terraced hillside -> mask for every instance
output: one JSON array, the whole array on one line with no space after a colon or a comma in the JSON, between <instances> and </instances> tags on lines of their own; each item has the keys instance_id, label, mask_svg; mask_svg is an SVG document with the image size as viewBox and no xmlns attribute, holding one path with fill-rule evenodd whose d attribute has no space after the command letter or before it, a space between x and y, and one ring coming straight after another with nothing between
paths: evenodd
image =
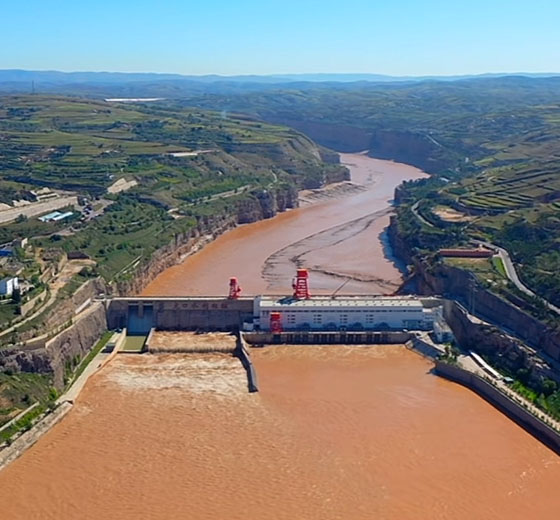
<instances>
[{"instance_id":1,"label":"terraced hillside","mask_svg":"<svg viewBox=\"0 0 560 520\"><path fill-rule=\"evenodd\" d=\"M78 189L94 194L104 193L107 187L120 177L133 176L140 182L140 190L164 202L179 203L251 183L260 184L272 181L277 173L282 179L294 180L303 184L317 182L327 169L320 159L320 149L306 137L285 127L270 125L239 117L226 117L219 113L188 109L177 110L158 106L117 105L90 100L56 97L27 96L0 98L0 151L2 179L66 189Z\"/></svg>"},{"instance_id":2,"label":"terraced hillside","mask_svg":"<svg viewBox=\"0 0 560 520\"><path fill-rule=\"evenodd\" d=\"M301 130L319 142L339 150L352 151L367 149L372 156L393 159L418 166L435 175L431 180L408 185L399 192L399 200L405 203L399 211L401 229L410 246L427 253L444 246L464 245L472 238L489 240L507 248L515 261L522 280L536 293L556 304L560 304L560 230L558 225L560 214L560 78L504 77L450 82L425 82L406 84L293 85L277 91L248 92L226 96L217 94L190 97L188 102L201 106L230 107L256 115L268 121L283 122Z\"/></svg>"},{"instance_id":3,"label":"terraced hillside","mask_svg":"<svg viewBox=\"0 0 560 520\"><path fill-rule=\"evenodd\" d=\"M537 157L550 158L557 149L560 115L559 100L560 78L505 77L501 78L471 79L447 83L435 81L385 84L365 83L342 84L286 85L282 89L224 95L214 94L189 96L186 102L197 106L244 111L268 121L285 123L304 132L319 143L341 151L359 151L367 149L373 156L398 160L419 166L430 173L449 171L473 172L484 165L493 167Z\"/></svg>"},{"instance_id":4,"label":"terraced hillside","mask_svg":"<svg viewBox=\"0 0 560 520\"><path fill-rule=\"evenodd\" d=\"M172 107L161 104L112 104L102 101L56 96L8 96L0 98L0 202L11 206L15 200L22 204L21 219L0 227L0 237L5 241L17 237L44 236L35 242L40 247L56 246L68 251L81 251L98 262L98 271L110 281L128 265L146 260L163 243L197 225L198 219L223 214L237 215L242 222L260 217L251 207L259 203L264 217L293 203L295 191L301 187L317 187L327 182L344 178L347 171L337 163L337 157L298 132L282 126L263 123L250 118L194 109ZM41 223L35 218L24 218L35 193L46 187L54 192L53 196L72 193L80 197L81 205L68 222Z\"/></svg>"}]
</instances>

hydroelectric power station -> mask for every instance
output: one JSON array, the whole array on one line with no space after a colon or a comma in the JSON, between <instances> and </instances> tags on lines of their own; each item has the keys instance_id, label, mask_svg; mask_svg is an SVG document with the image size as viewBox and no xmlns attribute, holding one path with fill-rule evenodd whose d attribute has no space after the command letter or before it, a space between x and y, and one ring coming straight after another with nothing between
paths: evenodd
<instances>
[{"instance_id":1,"label":"hydroelectric power station","mask_svg":"<svg viewBox=\"0 0 560 520\"><path fill-rule=\"evenodd\" d=\"M438 339L445 340L449 330L443 318L442 300L435 298L421 298L413 296L339 296L333 295L311 296L308 270L298 269L293 284L293 294L289 296L277 296L261 295L253 297L241 297L241 288L236 278L230 278L228 297L130 297L107 300L107 315L110 328L127 328L128 334L148 334L151 330L190 331L243 331L248 343L401 343L410 337L412 331L434 332Z\"/></svg>"}]
</instances>

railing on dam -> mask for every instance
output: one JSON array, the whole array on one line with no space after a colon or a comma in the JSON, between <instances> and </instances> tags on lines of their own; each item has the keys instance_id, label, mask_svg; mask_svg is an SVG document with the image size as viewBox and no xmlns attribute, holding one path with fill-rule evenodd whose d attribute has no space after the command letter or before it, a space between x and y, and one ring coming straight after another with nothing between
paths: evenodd
<instances>
[{"instance_id":1,"label":"railing on dam","mask_svg":"<svg viewBox=\"0 0 560 520\"><path fill-rule=\"evenodd\" d=\"M353 332L349 331L341 332L306 331L302 332L293 331L291 332L273 333L269 332L243 332L246 342L252 345L295 344L403 344L412 338L412 334L407 331L388 331L384 332L362 331Z\"/></svg>"}]
</instances>

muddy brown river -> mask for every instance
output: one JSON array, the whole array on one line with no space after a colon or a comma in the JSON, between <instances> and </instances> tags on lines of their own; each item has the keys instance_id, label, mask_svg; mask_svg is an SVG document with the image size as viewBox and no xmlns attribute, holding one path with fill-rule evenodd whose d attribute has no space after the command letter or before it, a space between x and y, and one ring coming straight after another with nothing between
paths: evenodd
<instances>
[{"instance_id":1,"label":"muddy brown river","mask_svg":"<svg viewBox=\"0 0 560 520\"><path fill-rule=\"evenodd\" d=\"M466 519L555 520L560 516L560 458L471 391L430 374L431 363L402 346L284 346L251 350L262 391L249 395L245 372L237 360L225 354L199 355L120 355L89 381L71 413L25 454L0 473L0 519L130 519L163 520L172 519L369 520ZM147 288L151 294L190 294L203 291L202 276L217 295L230 275L239 275L248 292L288 290L296 255L304 255L315 290L329 292L348 279L353 292L389 292L401 279L396 267L384 258L379 236L387 222L385 211L394 175L422 175L416 169L357 156L345 156L345 162L353 161L366 189L352 190L338 200L311 193L308 198L321 201L268 221L235 229L178 267L166 272ZM329 240L327 229L341 240Z\"/></svg>"},{"instance_id":2,"label":"muddy brown river","mask_svg":"<svg viewBox=\"0 0 560 520\"><path fill-rule=\"evenodd\" d=\"M310 197L318 202L280 214L274 218L239 227L223 235L199 252L186 259L183 263L167 270L148 285L143 295L173 295L177 294L208 295L226 294L230 276L237 276L245 294L280 294L289 292L297 265L310 269L310 282L315 293L330 293L344 284L339 294L390 294L397 289L401 281L401 274L393 262L385 255L383 233L389 222L390 203L396 186L406 180L422 178L427 174L411 166L374 159L358 154L341 154L342 162L350 168L354 189L335 189Z\"/></svg>"}]
</instances>

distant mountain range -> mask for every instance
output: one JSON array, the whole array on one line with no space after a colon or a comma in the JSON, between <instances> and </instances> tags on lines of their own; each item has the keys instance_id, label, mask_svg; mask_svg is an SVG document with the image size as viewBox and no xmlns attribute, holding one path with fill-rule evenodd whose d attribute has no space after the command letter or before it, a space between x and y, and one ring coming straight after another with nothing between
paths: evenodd
<instances>
[{"instance_id":1,"label":"distant mountain range","mask_svg":"<svg viewBox=\"0 0 560 520\"><path fill-rule=\"evenodd\" d=\"M437 81L452 81L481 78L496 78L510 76L521 76L533 78L538 78L560 76L560 73L492 73L476 75L433 76L394 76L378 74L350 73L324 73L222 76L223 75L190 75L155 73L90 72L35 71L14 69L0 70L0 83L28 83L32 82L63 85L72 84L97 84L102 85L143 82L168 82L225 83L265 83L274 84L318 82L330 83L335 82L343 83L358 82L402 82Z\"/></svg>"}]
</instances>

